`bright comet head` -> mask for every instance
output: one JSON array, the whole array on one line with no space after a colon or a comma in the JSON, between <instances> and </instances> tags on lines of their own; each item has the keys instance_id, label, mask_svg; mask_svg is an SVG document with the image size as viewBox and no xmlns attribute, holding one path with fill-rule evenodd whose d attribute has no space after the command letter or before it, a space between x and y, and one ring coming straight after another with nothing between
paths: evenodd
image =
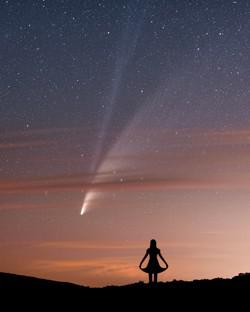
<instances>
[{"instance_id":1,"label":"bright comet head","mask_svg":"<svg viewBox=\"0 0 250 312\"><path fill-rule=\"evenodd\" d=\"M83 202L80 214L81 215L85 214L87 211L88 209L89 211L91 201L97 197L96 193L90 190L86 195L83 201Z\"/></svg>"},{"instance_id":2,"label":"bright comet head","mask_svg":"<svg viewBox=\"0 0 250 312\"><path fill-rule=\"evenodd\" d=\"M86 210L87 207L85 206L87 206L85 201L84 200L81 210L80 215L81 215L85 214Z\"/></svg>"}]
</instances>

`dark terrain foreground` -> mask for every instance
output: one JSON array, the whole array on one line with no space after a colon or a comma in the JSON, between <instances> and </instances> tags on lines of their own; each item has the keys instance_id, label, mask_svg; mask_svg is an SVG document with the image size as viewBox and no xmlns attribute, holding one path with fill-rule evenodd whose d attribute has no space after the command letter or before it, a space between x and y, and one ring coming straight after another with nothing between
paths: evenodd
<instances>
[{"instance_id":1,"label":"dark terrain foreground","mask_svg":"<svg viewBox=\"0 0 250 312\"><path fill-rule=\"evenodd\" d=\"M52 307L56 307L56 310L64 308L69 311L84 310L89 310L90 306L94 309L96 308L109 309L117 311L122 311L126 309L133 312L136 307L139 312L143 307L148 308L167 307L165 308L173 307L177 309L180 307L190 308L201 310L217 310L219 305L225 308L227 306L232 308L236 305L238 310L243 302L247 312L250 308L248 304L250 297L250 273L240 274L230 279L217 278L210 280L181 281L161 282L155 285L150 285L140 282L133 284L121 286L108 286L101 288L92 288L64 282L60 282L6 273L0 273L0 304L8 304L8 309L2 309L0 305L1 312L11 310L11 307L26 308L30 308L34 311L38 311L41 309L51 310Z\"/></svg>"}]
</instances>

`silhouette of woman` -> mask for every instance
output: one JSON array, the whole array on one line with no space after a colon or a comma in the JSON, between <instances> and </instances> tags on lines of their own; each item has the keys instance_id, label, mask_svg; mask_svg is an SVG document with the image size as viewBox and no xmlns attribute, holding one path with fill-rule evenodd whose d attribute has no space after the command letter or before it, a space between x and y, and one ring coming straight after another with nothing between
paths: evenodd
<instances>
[{"instance_id":1,"label":"silhouette of woman","mask_svg":"<svg viewBox=\"0 0 250 312\"><path fill-rule=\"evenodd\" d=\"M154 283L157 283L157 274L164 271L168 268L168 264L167 263L161 254L160 249L157 248L156 244L156 240L152 239L150 242L150 248L148 248L145 255L141 261L139 267L141 270L149 274L149 283L152 283L152 275L154 275ZM159 256L164 263L165 263L166 267L164 268L161 267L158 261L157 256ZM142 265L144 261L147 257L149 254L149 260L147 266L144 268L142 268Z\"/></svg>"}]
</instances>

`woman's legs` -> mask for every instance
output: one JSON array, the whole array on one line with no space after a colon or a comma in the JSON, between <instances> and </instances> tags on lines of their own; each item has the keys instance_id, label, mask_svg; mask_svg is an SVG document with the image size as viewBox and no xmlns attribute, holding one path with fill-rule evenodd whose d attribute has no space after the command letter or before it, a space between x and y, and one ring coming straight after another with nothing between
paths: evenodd
<instances>
[{"instance_id":1,"label":"woman's legs","mask_svg":"<svg viewBox=\"0 0 250 312\"><path fill-rule=\"evenodd\" d=\"M157 283L157 273L154 273L154 283Z\"/></svg>"},{"instance_id":2,"label":"woman's legs","mask_svg":"<svg viewBox=\"0 0 250 312\"><path fill-rule=\"evenodd\" d=\"M150 273L149 274L149 281L150 285L152 282L157 283L157 274L159 273L152 273L154 274ZM153 276L153 280L152 278Z\"/></svg>"},{"instance_id":3,"label":"woman's legs","mask_svg":"<svg viewBox=\"0 0 250 312\"><path fill-rule=\"evenodd\" d=\"M151 285L152 281L152 273L149 273L149 282Z\"/></svg>"}]
</instances>

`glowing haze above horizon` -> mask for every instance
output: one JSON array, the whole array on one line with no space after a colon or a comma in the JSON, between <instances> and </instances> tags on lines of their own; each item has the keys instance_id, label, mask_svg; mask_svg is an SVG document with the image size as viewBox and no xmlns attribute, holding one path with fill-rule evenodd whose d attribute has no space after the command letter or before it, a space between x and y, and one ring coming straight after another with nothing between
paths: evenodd
<instances>
[{"instance_id":1,"label":"glowing haze above horizon","mask_svg":"<svg viewBox=\"0 0 250 312\"><path fill-rule=\"evenodd\" d=\"M0 3L1 86L0 91L0 271L22 274L95 286L132 283L140 280L147 281L147 276L137 268L152 238L156 239L163 255L169 264L169 269L159 276L160 280L230 277L250 270L250 103L250 1L183 0L147 1L91 0L87 1L53 0L20 1L11 0Z\"/></svg>"}]
</instances>

